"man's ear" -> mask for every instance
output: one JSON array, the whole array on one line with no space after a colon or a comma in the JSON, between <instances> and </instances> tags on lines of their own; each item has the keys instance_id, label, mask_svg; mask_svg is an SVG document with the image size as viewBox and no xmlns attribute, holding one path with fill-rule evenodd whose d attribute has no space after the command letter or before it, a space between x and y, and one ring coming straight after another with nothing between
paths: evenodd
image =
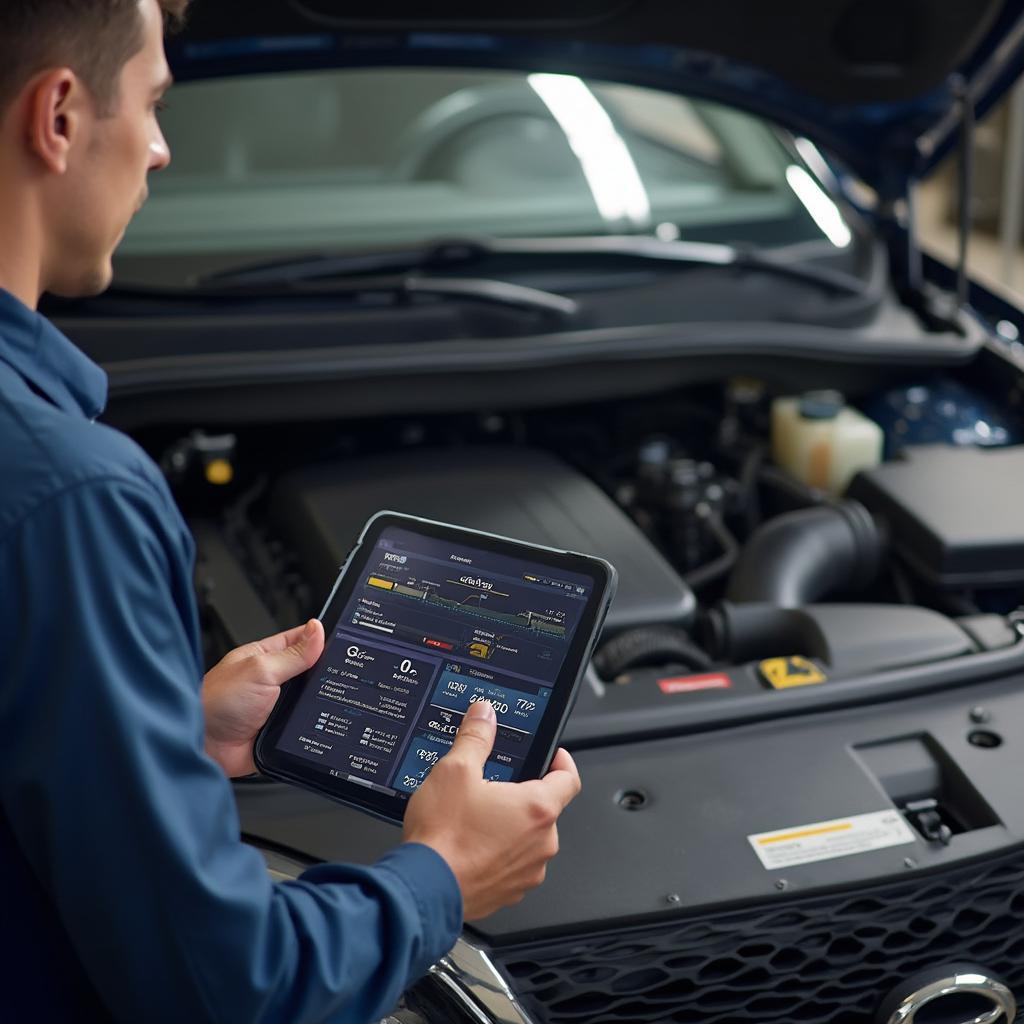
<instances>
[{"instance_id":1,"label":"man's ear","mask_svg":"<svg viewBox=\"0 0 1024 1024\"><path fill-rule=\"evenodd\" d=\"M51 173L64 174L67 169L71 148L81 128L83 83L70 68L58 68L44 71L26 86L26 133L30 151Z\"/></svg>"}]
</instances>

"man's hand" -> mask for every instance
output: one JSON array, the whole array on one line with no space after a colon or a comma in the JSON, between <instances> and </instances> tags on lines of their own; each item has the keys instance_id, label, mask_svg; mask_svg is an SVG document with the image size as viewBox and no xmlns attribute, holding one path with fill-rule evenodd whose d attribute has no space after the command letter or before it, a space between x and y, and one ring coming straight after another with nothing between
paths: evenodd
<instances>
[{"instance_id":1,"label":"man's hand","mask_svg":"<svg viewBox=\"0 0 1024 1024\"><path fill-rule=\"evenodd\" d=\"M304 625L240 647L229 653L205 675L201 693L205 715L205 745L207 753L217 761L229 777L237 777L255 772L252 751L255 736L266 721L277 700L281 684L313 666L324 647L324 630L319 620L313 619Z\"/></svg>"},{"instance_id":2,"label":"man's hand","mask_svg":"<svg viewBox=\"0 0 1024 1024\"><path fill-rule=\"evenodd\" d=\"M558 851L556 820L582 787L575 764L565 749L559 749L545 778L519 783L487 782L481 775L493 745L496 729L495 713L489 702L479 701L470 706L450 752L438 761L425 782L411 798L404 821L404 840L422 843L435 849L449 863L462 891L465 920L482 918L502 907L519 902L526 892L544 881L547 863Z\"/></svg>"}]
</instances>

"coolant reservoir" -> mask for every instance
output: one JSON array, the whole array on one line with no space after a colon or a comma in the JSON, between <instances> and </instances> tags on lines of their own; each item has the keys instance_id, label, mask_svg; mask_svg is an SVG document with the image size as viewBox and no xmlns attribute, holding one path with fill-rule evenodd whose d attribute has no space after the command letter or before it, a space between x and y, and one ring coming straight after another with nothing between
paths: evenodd
<instances>
[{"instance_id":1,"label":"coolant reservoir","mask_svg":"<svg viewBox=\"0 0 1024 1024\"><path fill-rule=\"evenodd\" d=\"M772 406L772 452L775 463L805 484L836 495L841 494L858 471L879 465L882 456L883 432L877 424L846 404L842 395L835 391L815 391L796 397L781 397L774 400Z\"/></svg>"}]
</instances>

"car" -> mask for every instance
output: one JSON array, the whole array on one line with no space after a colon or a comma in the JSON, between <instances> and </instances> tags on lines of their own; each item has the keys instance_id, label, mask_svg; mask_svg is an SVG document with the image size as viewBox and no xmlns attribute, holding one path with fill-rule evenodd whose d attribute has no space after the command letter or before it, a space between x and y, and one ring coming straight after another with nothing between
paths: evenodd
<instances>
[{"instance_id":1,"label":"car","mask_svg":"<svg viewBox=\"0 0 1024 1024\"><path fill-rule=\"evenodd\" d=\"M1024 62L1024 17L1014 0L968 4L722 0L675 5L615 0L414 4L287 0L248 6L201 0L168 51L177 79L163 123L176 157L126 236L107 295L44 308L110 374L109 422L128 431L159 461L197 541L196 587L207 659L316 613L364 520L383 507L598 555L618 566L620 588L564 738L584 777L543 888L473 926L388 1017L391 1024L769 1024L882 1024L913 1019L1011 1021L1024 994L1024 368L1021 309L922 251L914 215L914 185L958 145L969 157L973 126L1011 85ZM399 839L394 827L300 790L254 777L235 784L244 833L280 879L326 859L370 861ZM970 219L968 158L959 207L964 232Z\"/></svg>"}]
</instances>

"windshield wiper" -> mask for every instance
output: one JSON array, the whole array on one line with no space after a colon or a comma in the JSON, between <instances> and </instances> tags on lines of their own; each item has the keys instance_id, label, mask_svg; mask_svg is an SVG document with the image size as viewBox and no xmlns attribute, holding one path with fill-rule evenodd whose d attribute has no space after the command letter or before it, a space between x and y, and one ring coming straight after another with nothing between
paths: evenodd
<instances>
[{"instance_id":1,"label":"windshield wiper","mask_svg":"<svg viewBox=\"0 0 1024 1024\"><path fill-rule=\"evenodd\" d=\"M404 276L402 286L406 292L485 301L551 314L560 317L571 318L579 312L579 304L571 298L548 291L504 281L481 278L457 278L429 277L413 273Z\"/></svg>"},{"instance_id":2,"label":"windshield wiper","mask_svg":"<svg viewBox=\"0 0 1024 1024\"><path fill-rule=\"evenodd\" d=\"M359 298L379 293L408 299L420 295L501 305L529 312L548 315L560 320L574 317L579 311L579 303L567 296L502 280L483 278L430 276L415 271L389 276L346 276L336 273L308 275L298 274L282 276L280 270L272 276L262 268L259 275L250 276L248 271L237 275L212 275L193 287L187 289L119 283L111 291L119 296L149 299L179 299L185 296L208 299L278 298L282 295L345 296Z\"/></svg>"},{"instance_id":3,"label":"windshield wiper","mask_svg":"<svg viewBox=\"0 0 1024 1024\"><path fill-rule=\"evenodd\" d=\"M200 293L210 290L276 288L295 289L315 285L319 291L332 279L354 279L390 271L400 275L416 272L461 270L497 257L606 257L685 266L706 266L758 271L805 282L841 296L863 297L869 289L868 283L848 272L787 260L783 255L767 250L701 242L662 240L648 235L535 238L456 238L432 242L417 248L366 253L323 255L249 265L204 275L195 282ZM419 280L434 285L462 279L426 277ZM572 301L555 295L564 302Z\"/></svg>"}]
</instances>

